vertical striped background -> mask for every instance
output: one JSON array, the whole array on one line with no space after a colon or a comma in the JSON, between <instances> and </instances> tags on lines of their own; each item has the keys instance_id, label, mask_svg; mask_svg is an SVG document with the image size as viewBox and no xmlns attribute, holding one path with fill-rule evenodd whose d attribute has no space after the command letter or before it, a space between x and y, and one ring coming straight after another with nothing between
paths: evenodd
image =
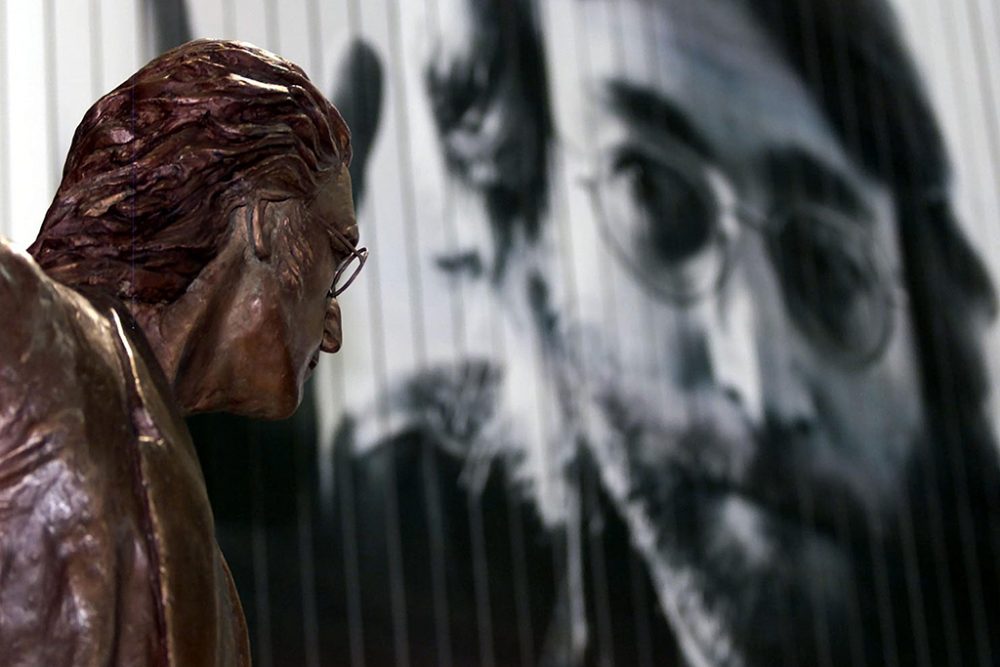
<instances>
[{"instance_id":1,"label":"vertical striped background","mask_svg":"<svg viewBox=\"0 0 1000 667\"><path fill-rule=\"evenodd\" d=\"M188 0L193 36L243 39L272 50L300 64L326 93L332 91L339 56L352 37L363 36L381 55L386 71L382 123L370 166L369 196L360 214L363 241L376 251L361 284L343 297L346 342L342 354L324 361L317 378L321 447L326 446L342 406L365 407L395 379L457 354L490 353L509 345L494 314L475 312L489 305L472 293L451 294L441 277L429 270L427 258L440 248L478 243L473 230L455 224L457 211L474 204L446 195L442 209L427 205L423 192L448 190L424 99L416 93L418 82L413 64L427 22L439 20L436 0ZM74 128L89 105L158 52L154 4L140 0L0 0L0 234L23 248L31 242L53 195ZM897 8L936 106L956 166L959 210L969 235L995 276L1000 278L1000 5L994 0L896 0ZM256 651L260 664L268 664L266 613L259 619ZM994 328L988 348L995 379L1000 380L1000 333ZM1000 425L1000 399L994 394L994 421ZM500 349L500 356L517 354L517 350ZM486 323L484 331L473 328L471 322ZM259 581L258 590L267 591L267 581Z\"/></svg>"}]
</instances>

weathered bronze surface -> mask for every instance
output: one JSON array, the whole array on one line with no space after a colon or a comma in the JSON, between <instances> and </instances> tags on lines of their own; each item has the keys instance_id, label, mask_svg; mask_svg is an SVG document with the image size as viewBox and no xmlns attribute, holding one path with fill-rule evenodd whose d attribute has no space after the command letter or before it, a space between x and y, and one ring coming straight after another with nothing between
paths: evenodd
<instances>
[{"instance_id":1,"label":"weathered bronze surface","mask_svg":"<svg viewBox=\"0 0 1000 667\"><path fill-rule=\"evenodd\" d=\"M29 257L0 242L0 568L0 664L13 666L106 665L247 665L250 661L247 633L237 594L219 549L201 471L183 417L192 412L222 410L258 417L284 417L293 412L320 351L336 352L342 338L334 275L352 275L343 265L359 256L347 164L350 160L349 131L338 113L296 66L248 44L204 40L187 44L156 59L91 107L74 136L61 185Z\"/></svg>"}]
</instances>

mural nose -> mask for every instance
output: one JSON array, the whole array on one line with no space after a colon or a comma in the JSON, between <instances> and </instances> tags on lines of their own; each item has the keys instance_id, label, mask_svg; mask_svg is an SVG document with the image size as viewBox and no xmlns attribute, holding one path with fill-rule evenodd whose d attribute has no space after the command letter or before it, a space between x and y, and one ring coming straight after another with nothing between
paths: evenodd
<instances>
[{"instance_id":1,"label":"mural nose","mask_svg":"<svg viewBox=\"0 0 1000 667\"><path fill-rule=\"evenodd\" d=\"M746 294L728 298L724 303L707 303L691 313L682 329L679 383L686 388L709 388L724 394L740 406L752 422L759 425L763 415L763 401L760 365L756 339L754 311Z\"/></svg>"}]
</instances>

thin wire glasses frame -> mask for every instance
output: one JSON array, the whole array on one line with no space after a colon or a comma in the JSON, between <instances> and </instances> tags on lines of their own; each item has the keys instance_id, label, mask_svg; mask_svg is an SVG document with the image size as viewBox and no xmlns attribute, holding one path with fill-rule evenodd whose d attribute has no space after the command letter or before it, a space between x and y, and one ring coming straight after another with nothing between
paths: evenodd
<instances>
[{"instance_id":1,"label":"thin wire glasses frame","mask_svg":"<svg viewBox=\"0 0 1000 667\"><path fill-rule=\"evenodd\" d=\"M861 250L860 272L869 278L872 292L868 297L866 323L871 330L852 344L837 339L830 331L829 313L794 301L816 301L822 292L814 285L783 285L797 326L812 340L847 365L863 369L881 356L892 336L894 324L893 308L898 302L885 253L874 238L854 232L859 226L844 220L847 215L818 204L801 204L776 208L765 213L746 206L738 200L735 189L721 171L682 147L653 151L647 146L645 150L699 201L708 218L708 229L702 253L662 269L668 263L649 259L653 254L649 243L640 243L628 236L637 224L620 218L630 214L621 211L617 217L610 209L610 181L615 177L606 166L598 169L595 175L580 180L589 195L602 240L610 253L652 296L681 308L690 306L717 292L727 280L734 263L734 241L740 228L756 231L763 237L776 264L780 259L775 247L791 221L805 216L818 232L845 244L852 243ZM775 266L780 272L790 266ZM788 294L798 294L798 298L789 298Z\"/></svg>"},{"instance_id":2,"label":"thin wire glasses frame","mask_svg":"<svg viewBox=\"0 0 1000 667\"><path fill-rule=\"evenodd\" d=\"M330 231L336 239L348 250L348 254L340 263L335 272L333 280L327 294L327 299L334 299L344 292L354 281L362 269L368 258L369 252L366 247L357 248L338 229L334 228Z\"/></svg>"}]
</instances>

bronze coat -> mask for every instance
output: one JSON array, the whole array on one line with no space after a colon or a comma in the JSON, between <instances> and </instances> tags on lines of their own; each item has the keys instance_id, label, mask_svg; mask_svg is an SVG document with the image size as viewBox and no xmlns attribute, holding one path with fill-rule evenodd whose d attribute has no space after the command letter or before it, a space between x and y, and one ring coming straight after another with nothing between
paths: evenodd
<instances>
[{"instance_id":1,"label":"bronze coat","mask_svg":"<svg viewBox=\"0 0 1000 667\"><path fill-rule=\"evenodd\" d=\"M215 540L213 519L202 474L186 425L144 337L119 304L98 297L88 298L49 279L30 258L0 241L0 662L6 667L120 665L248 665L250 661L245 621L232 580Z\"/></svg>"}]
</instances>

